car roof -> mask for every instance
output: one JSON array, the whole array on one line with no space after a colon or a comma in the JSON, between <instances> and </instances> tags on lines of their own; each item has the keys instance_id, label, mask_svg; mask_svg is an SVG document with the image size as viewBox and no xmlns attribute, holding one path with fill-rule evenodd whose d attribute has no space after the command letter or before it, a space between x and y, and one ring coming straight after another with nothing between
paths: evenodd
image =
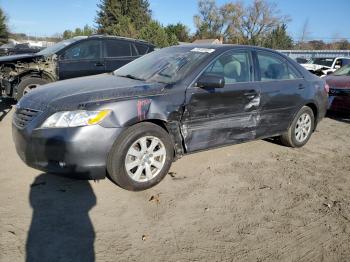
<instances>
[{"instance_id":1,"label":"car roof","mask_svg":"<svg viewBox=\"0 0 350 262\"><path fill-rule=\"evenodd\" d=\"M181 47L198 48L203 48L219 50L224 50L236 48L237 49L241 48L246 49L252 49L264 51L268 51L277 53L281 54L281 53L275 50L267 48L249 45L245 45L229 44L201 44L189 43L191 44L177 45Z\"/></svg>"},{"instance_id":2,"label":"car roof","mask_svg":"<svg viewBox=\"0 0 350 262\"><path fill-rule=\"evenodd\" d=\"M110 39L125 40L139 43L145 44L150 46L154 46L154 45L144 40L130 38L118 36L106 35L101 35L95 34L97 35L92 35L87 38L99 38L99 39L103 38Z\"/></svg>"}]
</instances>

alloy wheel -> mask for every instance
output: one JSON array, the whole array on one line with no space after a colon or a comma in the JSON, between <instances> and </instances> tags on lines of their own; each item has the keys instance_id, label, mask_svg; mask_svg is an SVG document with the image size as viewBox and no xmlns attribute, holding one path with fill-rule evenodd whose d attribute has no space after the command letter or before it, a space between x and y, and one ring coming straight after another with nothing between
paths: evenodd
<instances>
[{"instance_id":1,"label":"alloy wheel","mask_svg":"<svg viewBox=\"0 0 350 262\"><path fill-rule=\"evenodd\" d=\"M299 118L296 124L295 129L295 136L296 140L300 143L304 142L308 137L310 135L311 131L312 124L310 115L307 113L303 113Z\"/></svg>"},{"instance_id":2,"label":"alloy wheel","mask_svg":"<svg viewBox=\"0 0 350 262\"><path fill-rule=\"evenodd\" d=\"M160 172L164 166L166 158L166 151L165 147L163 143L159 138L152 136L144 136L135 141L128 150L125 159L125 168L129 177L133 180L137 182L145 182L149 181L157 176Z\"/></svg>"}]
</instances>

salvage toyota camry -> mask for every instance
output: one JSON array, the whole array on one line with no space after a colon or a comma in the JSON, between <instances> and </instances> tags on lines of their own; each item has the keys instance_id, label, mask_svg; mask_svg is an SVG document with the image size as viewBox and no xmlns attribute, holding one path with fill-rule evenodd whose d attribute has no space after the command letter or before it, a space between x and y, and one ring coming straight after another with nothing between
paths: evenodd
<instances>
[{"instance_id":1,"label":"salvage toyota camry","mask_svg":"<svg viewBox=\"0 0 350 262\"><path fill-rule=\"evenodd\" d=\"M162 49L138 59L112 73L80 78L53 83L43 86L23 97L17 105L13 120L13 136L17 151L22 160L31 167L47 172L89 179L101 179L107 176L119 186L129 190L144 190L156 185L167 174L172 162L185 154L217 147L270 137L279 137L283 144L292 147L300 147L306 144L319 122L325 116L328 96L324 80L312 75L291 59L275 51L256 47L229 45L186 45Z\"/></svg>"}]
</instances>

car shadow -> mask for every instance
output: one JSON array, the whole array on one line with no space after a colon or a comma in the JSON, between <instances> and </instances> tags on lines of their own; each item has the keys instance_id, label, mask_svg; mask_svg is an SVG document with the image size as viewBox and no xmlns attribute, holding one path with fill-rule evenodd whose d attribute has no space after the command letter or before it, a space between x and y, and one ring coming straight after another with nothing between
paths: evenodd
<instances>
[{"instance_id":1,"label":"car shadow","mask_svg":"<svg viewBox=\"0 0 350 262\"><path fill-rule=\"evenodd\" d=\"M96 197L89 182L84 180L75 180L48 174L42 174L37 177L31 185L29 198L30 204L33 209L32 219L26 243L26 262L43 261L82 261L86 262L95 261L94 243L95 237L95 232L88 213L96 204Z\"/></svg>"},{"instance_id":2,"label":"car shadow","mask_svg":"<svg viewBox=\"0 0 350 262\"><path fill-rule=\"evenodd\" d=\"M11 110L13 105L17 102L13 101L15 100L9 99L0 98L0 121L2 121Z\"/></svg>"},{"instance_id":3,"label":"car shadow","mask_svg":"<svg viewBox=\"0 0 350 262\"><path fill-rule=\"evenodd\" d=\"M345 113L328 112L327 113L326 117L327 117L334 120L341 122L350 124L350 115Z\"/></svg>"}]
</instances>

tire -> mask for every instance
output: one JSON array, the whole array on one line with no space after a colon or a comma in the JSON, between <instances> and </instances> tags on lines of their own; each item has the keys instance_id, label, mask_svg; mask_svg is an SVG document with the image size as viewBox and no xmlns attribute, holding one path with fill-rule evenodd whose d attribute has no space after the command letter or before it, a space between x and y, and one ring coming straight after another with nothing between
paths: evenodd
<instances>
[{"instance_id":1,"label":"tire","mask_svg":"<svg viewBox=\"0 0 350 262\"><path fill-rule=\"evenodd\" d=\"M174 153L174 147L171 139L168 133L162 128L152 123L144 122L130 127L117 138L112 147L107 159L107 169L109 178L119 186L124 189L132 191L139 191L148 189L159 183L167 174L173 161ZM141 144L146 140L143 147L148 153L143 150ZM152 149L153 141L156 146ZM166 153L160 156L155 156L165 152ZM139 168L142 169L140 174ZM162 164L160 169L160 163ZM137 163L135 167L133 166Z\"/></svg>"},{"instance_id":2,"label":"tire","mask_svg":"<svg viewBox=\"0 0 350 262\"><path fill-rule=\"evenodd\" d=\"M20 100L29 90L27 89L31 89L30 90L42 85L48 84L51 81L42 78L36 77L25 77L23 78L22 78L17 88L17 93L16 100Z\"/></svg>"},{"instance_id":3,"label":"tire","mask_svg":"<svg viewBox=\"0 0 350 262\"><path fill-rule=\"evenodd\" d=\"M298 148L303 146L307 143L311 136L314 130L315 122L313 111L310 107L304 106L297 114L289 128L287 132L280 137L280 140L283 145L295 148Z\"/></svg>"}]
</instances>

